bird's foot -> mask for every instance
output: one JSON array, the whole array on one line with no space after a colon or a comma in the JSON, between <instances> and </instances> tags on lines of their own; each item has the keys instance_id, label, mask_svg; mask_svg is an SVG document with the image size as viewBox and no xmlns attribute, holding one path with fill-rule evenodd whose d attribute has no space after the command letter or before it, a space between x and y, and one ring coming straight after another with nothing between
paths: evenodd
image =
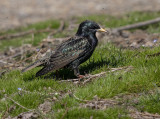
<instances>
[{"instance_id":1,"label":"bird's foot","mask_svg":"<svg viewBox=\"0 0 160 119\"><path fill-rule=\"evenodd\" d=\"M78 75L79 80L80 79L82 79L86 76L82 75Z\"/></svg>"},{"instance_id":2,"label":"bird's foot","mask_svg":"<svg viewBox=\"0 0 160 119\"><path fill-rule=\"evenodd\" d=\"M86 77L83 75L79 75L77 76L79 81L81 81Z\"/></svg>"}]
</instances>

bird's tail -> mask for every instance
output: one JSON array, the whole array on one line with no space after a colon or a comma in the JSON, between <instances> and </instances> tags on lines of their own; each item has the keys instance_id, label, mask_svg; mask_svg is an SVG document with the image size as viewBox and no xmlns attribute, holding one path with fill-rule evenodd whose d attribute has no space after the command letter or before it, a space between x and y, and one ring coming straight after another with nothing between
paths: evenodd
<instances>
[{"instance_id":1,"label":"bird's tail","mask_svg":"<svg viewBox=\"0 0 160 119\"><path fill-rule=\"evenodd\" d=\"M43 75L53 70L54 70L54 65L52 64L53 65L48 65L44 67L36 73L36 77Z\"/></svg>"},{"instance_id":2,"label":"bird's tail","mask_svg":"<svg viewBox=\"0 0 160 119\"><path fill-rule=\"evenodd\" d=\"M31 70L31 69L36 67L42 65L42 64L41 60L39 60L35 62L26 67L27 68L22 69L22 72L27 72L25 71Z\"/></svg>"}]
</instances>

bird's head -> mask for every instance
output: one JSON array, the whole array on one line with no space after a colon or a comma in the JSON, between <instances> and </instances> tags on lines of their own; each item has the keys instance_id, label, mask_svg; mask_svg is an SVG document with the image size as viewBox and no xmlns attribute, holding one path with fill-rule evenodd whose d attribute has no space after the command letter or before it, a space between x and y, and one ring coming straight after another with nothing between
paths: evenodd
<instances>
[{"instance_id":1,"label":"bird's head","mask_svg":"<svg viewBox=\"0 0 160 119\"><path fill-rule=\"evenodd\" d=\"M86 36L90 34L95 34L97 32L107 32L108 34L108 31L102 28L96 23L92 21L87 20L85 21L84 21L80 24L78 29L76 35L81 36Z\"/></svg>"}]
</instances>

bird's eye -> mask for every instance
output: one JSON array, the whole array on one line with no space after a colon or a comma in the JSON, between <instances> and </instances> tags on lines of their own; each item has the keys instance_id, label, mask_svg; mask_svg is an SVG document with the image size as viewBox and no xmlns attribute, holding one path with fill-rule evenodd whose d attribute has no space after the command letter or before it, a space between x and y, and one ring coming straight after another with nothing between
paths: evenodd
<instances>
[{"instance_id":1,"label":"bird's eye","mask_svg":"<svg viewBox=\"0 0 160 119\"><path fill-rule=\"evenodd\" d=\"M94 24L93 29L99 29L99 26L95 25Z\"/></svg>"}]
</instances>

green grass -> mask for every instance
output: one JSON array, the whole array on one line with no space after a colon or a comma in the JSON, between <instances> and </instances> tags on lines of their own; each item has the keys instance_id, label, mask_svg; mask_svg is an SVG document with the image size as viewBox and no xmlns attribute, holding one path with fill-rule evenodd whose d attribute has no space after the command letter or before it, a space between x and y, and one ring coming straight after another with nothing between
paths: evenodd
<instances>
[{"instance_id":1,"label":"green grass","mask_svg":"<svg viewBox=\"0 0 160 119\"><path fill-rule=\"evenodd\" d=\"M0 81L1 86L0 91L1 91L0 96L1 100L6 93L8 97L14 94L16 95L12 98L24 106L30 109L34 109L41 103L45 100L44 99L49 97L46 93L55 91L57 92L64 91L66 92L70 90L74 91L76 96L81 99L85 99L90 100L96 95L101 98L110 98L116 95L121 94L133 93L137 93L150 90L150 89L154 89L153 83L156 83L159 87L160 81L159 82L160 65L159 56L151 58L146 58L146 55L149 54L155 53L160 47L156 47L152 49L147 48L142 51L139 57L133 57L136 52L128 50L121 50L112 45L109 43L103 46L100 46L97 48L90 61L88 61L81 66L81 72L88 71L88 73L95 74L104 71L108 70L108 67L113 67L126 66L131 65L135 67L131 72L120 71L112 73L107 73L106 76L87 84L83 86L77 86L70 83L61 83L52 79L36 78L34 75L38 69L35 69L22 74L18 71L14 71L5 75ZM65 107L60 105L67 103L68 107L78 106L80 102L71 97L67 97L61 100L60 100L54 105L53 110L55 111L61 110L65 110ZM37 94L28 94L24 93L23 96L16 94L18 91L18 87L28 91L33 92L40 92L46 94L44 96ZM0 109L1 111L6 109L6 102L9 107L15 103L9 100L5 100L4 102L0 102ZM26 110L22 110L18 105L15 110L10 115L14 116ZM63 78L64 77L68 77L68 74L62 73L67 71L66 70L59 71ZM53 90L46 90L50 87ZM109 48L113 52L109 52ZM5 92L2 91L5 90ZM74 72L69 72L72 73Z\"/></svg>"},{"instance_id":2,"label":"green grass","mask_svg":"<svg viewBox=\"0 0 160 119\"><path fill-rule=\"evenodd\" d=\"M82 119L87 119L91 117L92 117L96 119L129 119L129 117L127 115L126 110L118 108L110 108L106 110L101 111L97 110L88 109L82 108L77 108L69 110L65 116L64 115L64 119L77 119L78 116L79 119L84 118ZM55 115L57 119L59 119L63 116L65 112L63 111Z\"/></svg>"},{"instance_id":3,"label":"green grass","mask_svg":"<svg viewBox=\"0 0 160 119\"><path fill-rule=\"evenodd\" d=\"M40 41L41 41L49 35L49 33L39 33L35 34L33 36L33 34L18 38L16 38L9 40L2 40L0 43L0 51L1 51L8 48L10 46L15 47L19 46L23 44L31 44L35 46L38 45ZM27 31L35 29L36 30L46 29L47 28L56 29L58 28L60 24L58 20L49 20L47 21L41 22L29 25L25 27L14 29L2 32L4 31L2 31L1 30L0 35L3 35L17 33Z\"/></svg>"},{"instance_id":4,"label":"green grass","mask_svg":"<svg viewBox=\"0 0 160 119\"><path fill-rule=\"evenodd\" d=\"M116 17L108 15L93 15L82 17L79 18L78 23L83 21L87 19L95 21L99 23L107 28L113 28L122 26L135 23L149 20L156 18L160 16L160 12L133 12L129 13L124 16L120 16ZM153 33L158 32L160 31L160 23L158 23L154 25L145 26L140 29L147 30L149 32Z\"/></svg>"},{"instance_id":5,"label":"green grass","mask_svg":"<svg viewBox=\"0 0 160 119\"><path fill-rule=\"evenodd\" d=\"M157 113L160 114L160 109L159 108L160 104L160 100L159 95L152 95L152 97L148 96L146 96L142 98L141 97L140 104L137 106L140 111L146 111L151 113L155 113L153 114Z\"/></svg>"},{"instance_id":6,"label":"green grass","mask_svg":"<svg viewBox=\"0 0 160 119\"><path fill-rule=\"evenodd\" d=\"M3 98L6 96L10 97L17 102L22 105L29 109L37 109L39 105L47 99L51 99L55 96L59 100L53 103L52 107L53 114L48 113L46 116L49 118L61 118L65 112L68 107L68 112L64 116L64 118L89 118L93 115L93 118L107 118L111 119L120 118L130 118L127 116L128 112L123 108L119 108L111 107L105 110L93 110L86 108L80 108L79 104L83 102L77 100L73 97L67 95L63 98L59 95L49 95L49 93L57 92L60 93L66 93L69 91L73 91L78 98L88 100L92 100L96 95L100 98L111 98L117 95L122 94L146 92L155 88L156 87L152 84L156 84L159 88L160 84L160 56L152 57L146 57L146 55L155 53L159 52L160 46L157 46L153 48L141 48L137 50L121 49L116 47L111 43L99 43L99 44L92 56L89 60L81 65L80 70L82 74L87 73L94 74L106 71L110 68L114 68L126 66L132 66L135 68L128 72L123 71L125 70L110 73L108 72L105 76L84 85L74 85L73 83L59 82L57 80L49 78L44 79L44 77L36 78L35 73L40 69L37 68L22 74L18 71L13 71L6 74L0 79L0 119L7 109L14 105L17 107L12 111L8 113L13 117L23 112L27 111L14 103L11 100ZM119 18L104 15L96 16L93 15L91 16L80 18L76 18L78 23L85 19L88 19L96 21L107 27L117 27L150 19L157 17L160 13L147 13L135 12ZM10 40L10 42L6 41L2 41L0 44L1 50L3 50L9 46L19 46L23 43L30 43L37 46L39 42L49 34L45 33L42 33L40 34L35 34L33 42L31 39L31 35L26 36L22 38L18 38ZM141 97L139 105L134 107L143 111L147 111L151 113L160 113L159 106L159 96L156 94L151 97ZM48 21L27 26L27 27L17 29L1 33L4 34L15 33L21 31L32 29L44 29L50 26L55 29L59 27L59 21L52 20ZM62 79L74 78L72 71L64 69L59 71L59 73ZM147 31L151 33L160 32L160 29L158 28L159 24L151 25L142 29ZM55 37L65 37L66 33L60 33L55 35ZM18 87L30 92L32 93L26 93L22 91L18 91ZM52 72L48 76L52 77ZM145 108L141 109L142 105Z\"/></svg>"},{"instance_id":7,"label":"green grass","mask_svg":"<svg viewBox=\"0 0 160 119\"><path fill-rule=\"evenodd\" d=\"M138 98L138 104L135 105L134 103L134 105L138 110L142 112L146 111L151 113L155 113L153 114L157 113L160 114L160 108L159 110L160 102L160 91L158 86L157 88L157 86L154 82L153 84L156 89L151 93L146 92L146 93Z\"/></svg>"},{"instance_id":8,"label":"green grass","mask_svg":"<svg viewBox=\"0 0 160 119\"><path fill-rule=\"evenodd\" d=\"M78 24L86 19L95 21L107 28L113 28L122 26L139 22L148 20L153 19L160 16L160 12L131 12L133 13L129 13L124 16L115 17L108 15L93 15L81 17L77 17L73 18L78 20L77 21ZM38 45L40 41L41 41L48 36L49 33L37 33L39 34L30 35L20 38L15 38L11 40L3 40L0 43L0 51L1 51L8 48L10 46L15 47L20 46L20 45L29 43L34 45L34 46ZM38 30L43 29L45 29L49 27L55 29L57 29L58 28L60 24L58 20L49 20L47 21L41 22L34 24L29 25L25 27L19 27L21 28L14 29L7 31L2 31L1 30L0 35L10 34L19 32L26 31L34 29ZM156 24L147 26L140 28L147 31L151 33L156 33L160 32L160 23L158 23ZM59 34L55 34L54 37L64 37L68 36L68 33L57 33ZM67 21L65 24L67 25ZM74 31L75 32L77 29L74 30Z\"/></svg>"}]
</instances>

